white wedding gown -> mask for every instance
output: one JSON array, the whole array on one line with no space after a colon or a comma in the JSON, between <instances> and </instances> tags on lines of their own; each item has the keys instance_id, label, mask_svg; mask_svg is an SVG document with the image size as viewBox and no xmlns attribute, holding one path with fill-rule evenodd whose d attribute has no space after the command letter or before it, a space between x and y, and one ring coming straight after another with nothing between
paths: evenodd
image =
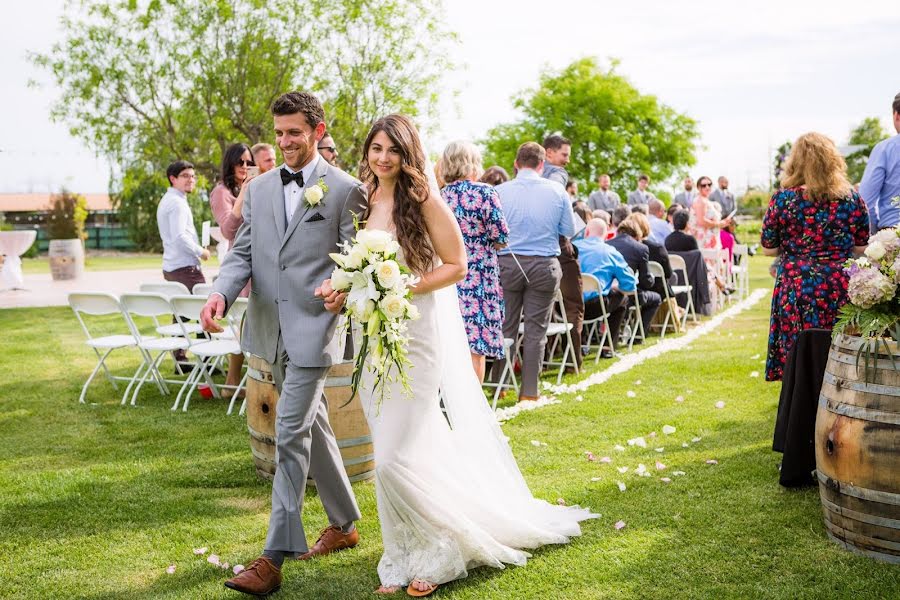
<instances>
[{"instance_id":1,"label":"white wedding gown","mask_svg":"<svg viewBox=\"0 0 900 600\"><path fill-rule=\"evenodd\" d=\"M415 579L439 584L466 577L469 569L486 565L502 569L505 563L524 565L530 554L524 550L547 544L560 544L581 533L579 522L596 516L587 509L555 505L533 497L516 464L508 444L486 400L474 372L454 286L413 297L422 317L409 323L409 383L413 393L407 395L399 383L389 384L381 407L375 406L379 395L372 393L373 375L366 369L359 391L372 433L375 451L375 484L384 551L377 568L382 586L405 586ZM441 410L439 393L443 398L447 416Z\"/></svg>"}]
</instances>

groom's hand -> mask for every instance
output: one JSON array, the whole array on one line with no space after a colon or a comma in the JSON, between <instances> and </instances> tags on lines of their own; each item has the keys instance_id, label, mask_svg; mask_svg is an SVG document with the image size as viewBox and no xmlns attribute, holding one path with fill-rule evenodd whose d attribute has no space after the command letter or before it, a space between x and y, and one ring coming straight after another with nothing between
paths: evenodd
<instances>
[{"instance_id":1,"label":"groom's hand","mask_svg":"<svg viewBox=\"0 0 900 600\"><path fill-rule=\"evenodd\" d=\"M200 318L202 327L204 331L212 333L219 333L223 331L222 326L216 321L223 318L225 310L225 302L223 297L218 293L212 293L209 297L207 302L202 309Z\"/></svg>"},{"instance_id":2,"label":"groom's hand","mask_svg":"<svg viewBox=\"0 0 900 600\"><path fill-rule=\"evenodd\" d=\"M323 298L325 309L335 314L339 314L342 310L347 296L345 293L335 291L332 287L330 278L323 281L322 285L316 288L314 294L315 296Z\"/></svg>"}]
</instances>

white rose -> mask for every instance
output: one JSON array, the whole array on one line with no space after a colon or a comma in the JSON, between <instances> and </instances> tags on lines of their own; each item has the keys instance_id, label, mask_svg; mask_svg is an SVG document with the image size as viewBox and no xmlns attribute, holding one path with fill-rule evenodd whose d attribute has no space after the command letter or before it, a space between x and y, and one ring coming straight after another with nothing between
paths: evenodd
<instances>
[{"instance_id":1,"label":"white rose","mask_svg":"<svg viewBox=\"0 0 900 600\"><path fill-rule=\"evenodd\" d=\"M329 253L329 257L341 268L347 268L347 255L340 253Z\"/></svg>"},{"instance_id":2,"label":"white rose","mask_svg":"<svg viewBox=\"0 0 900 600\"><path fill-rule=\"evenodd\" d=\"M886 250L884 246L881 242L876 241L868 245L865 251L865 255L869 258L873 260L877 261L884 257Z\"/></svg>"},{"instance_id":3,"label":"white rose","mask_svg":"<svg viewBox=\"0 0 900 600\"><path fill-rule=\"evenodd\" d=\"M407 309L407 317L412 320L418 319L420 316L419 309L413 304L409 302Z\"/></svg>"},{"instance_id":4,"label":"white rose","mask_svg":"<svg viewBox=\"0 0 900 600\"><path fill-rule=\"evenodd\" d=\"M400 249L400 245L398 241L391 239L388 243L384 253L387 255L395 255Z\"/></svg>"},{"instance_id":5,"label":"white rose","mask_svg":"<svg viewBox=\"0 0 900 600\"><path fill-rule=\"evenodd\" d=\"M407 310L408 302L400 295L389 293L380 301L379 306L386 317L391 320L396 320L402 318L405 314Z\"/></svg>"},{"instance_id":6,"label":"white rose","mask_svg":"<svg viewBox=\"0 0 900 600\"><path fill-rule=\"evenodd\" d=\"M349 253L344 260L344 269L357 270L361 268L363 263L368 257L368 253L365 247L361 244L355 244L351 249Z\"/></svg>"},{"instance_id":7,"label":"white rose","mask_svg":"<svg viewBox=\"0 0 900 600\"><path fill-rule=\"evenodd\" d=\"M357 243L362 245L372 252L384 252L392 239L391 233L381 230L368 230L364 229L357 232L356 239Z\"/></svg>"},{"instance_id":8,"label":"white rose","mask_svg":"<svg viewBox=\"0 0 900 600\"><path fill-rule=\"evenodd\" d=\"M319 204L324 196L324 192L319 185L315 185L306 189L304 196L307 203L311 206L315 206Z\"/></svg>"},{"instance_id":9,"label":"white rose","mask_svg":"<svg viewBox=\"0 0 900 600\"><path fill-rule=\"evenodd\" d=\"M362 323L367 323L375 311L376 306L374 300L367 300L361 304L361 310L355 313L356 318Z\"/></svg>"},{"instance_id":10,"label":"white rose","mask_svg":"<svg viewBox=\"0 0 900 600\"><path fill-rule=\"evenodd\" d=\"M351 277L349 273L339 268L335 268L331 276L331 284L334 290L341 291L348 289L351 284Z\"/></svg>"},{"instance_id":11,"label":"white rose","mask_svg":"<svg viewBox=\"0 0 900 600\"><path fill-rule=\"evenodd\" d=\"M399 266L394 260L388 260L375 264L375 271L378 281L382 287L390 289L394 288L401 279L401 274Z\"/></svg>"}]
</instances>

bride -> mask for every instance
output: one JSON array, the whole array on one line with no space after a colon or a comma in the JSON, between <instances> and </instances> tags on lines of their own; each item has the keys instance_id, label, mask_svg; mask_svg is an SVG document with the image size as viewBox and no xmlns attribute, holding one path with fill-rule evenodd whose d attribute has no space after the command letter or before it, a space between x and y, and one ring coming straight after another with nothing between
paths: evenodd
<instances>
[{"instance_id":1,"label":"bride","mask_svg":"<svg viewBox=\"0 0 900 600\"><path fill-rule=\"evenodd\" d=\"M374 124L365 142L360 177L369 189L369 206L365 219L366 229L380 229L394 234L401 246L400 258L421 278L412 291L421 317L409 323L410 395L397 383L388 383L383 403L377 409L373 375L366 371L359 390L374 442L376 471L375 486L384 550L377 569L381 584L378 593L391 594L406 586L410 596L427 596L441 584L467 576L469 569L482 565L503 568L504 563L524 565L531 549L547 544L568 542L571 536L580 535L580 521L598 516L583 508L553 505L532 497L492 412L489 408L473 369L454 284L465 277L467 260L459 227L449 207L441 200L435 183L428 180L425 155L415 125L404 115L389 115ZM333 295L328 304L342 304L342 295Z\"/></svg>"}]
</instances>

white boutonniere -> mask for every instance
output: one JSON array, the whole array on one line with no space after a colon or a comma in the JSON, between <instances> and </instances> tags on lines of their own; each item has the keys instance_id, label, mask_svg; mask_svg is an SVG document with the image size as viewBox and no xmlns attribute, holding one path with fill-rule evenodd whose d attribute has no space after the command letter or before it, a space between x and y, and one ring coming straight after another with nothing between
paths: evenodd
<instances>
[{"instance_id":1,"label":"white boutonniere","mask_svg":"<svg viewBox=\"0 0 900 600\"><path fill-rule=\"evenodd\" d=\"M304 197L306 204L310 207L314 207L320 205L325 195L328 191L328 187L324 182L324 178L320 178L317 184L307 188L304 193Z\"/></svg>"}]
</instances>

